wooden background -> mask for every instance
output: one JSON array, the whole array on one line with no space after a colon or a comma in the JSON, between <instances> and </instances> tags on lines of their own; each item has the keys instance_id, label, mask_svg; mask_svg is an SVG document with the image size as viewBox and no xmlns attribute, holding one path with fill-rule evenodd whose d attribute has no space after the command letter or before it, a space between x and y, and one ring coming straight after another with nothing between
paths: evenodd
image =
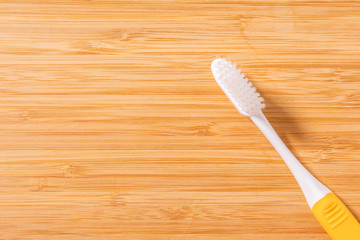
<instances>
[{"instance_id":1,"label":"wooden background","mask_svg":"<svg viewBox=\"0 0 360 240\"><path fill-rule=\"evenodd\" d=\"M298 186L287 168L268 142L251 121L238 113L215 83L210 70L210 62L217 57L224 57L237 63L258 88L267 103L265 114L289 147L307 168L341 197L359 219L360 215L360 23L360 1L224 1L194 0L78 1L0 0L0 240L91 239L188 240L250 239L255 240L324 240L329 239L312 215Z\"/></svg>"}]
</instances>

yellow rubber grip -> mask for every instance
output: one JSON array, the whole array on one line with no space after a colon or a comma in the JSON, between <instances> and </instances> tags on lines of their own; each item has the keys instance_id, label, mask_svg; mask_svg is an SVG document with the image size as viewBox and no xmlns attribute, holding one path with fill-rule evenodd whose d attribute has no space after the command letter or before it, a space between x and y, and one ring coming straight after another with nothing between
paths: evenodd
<instances>
[{"instance_id":1,"label":"yellow rubber grip","mask_svg":"<svg viewBox=\"0 0 360 240\"><path fill-rule=\"evenodd\" d=\"M318 220L333 240L360 240L360 224L348 209L342 202L335 194L331 192L324 197L320 200L313 206L312 211Z\"/></svg>"}]
</instances>

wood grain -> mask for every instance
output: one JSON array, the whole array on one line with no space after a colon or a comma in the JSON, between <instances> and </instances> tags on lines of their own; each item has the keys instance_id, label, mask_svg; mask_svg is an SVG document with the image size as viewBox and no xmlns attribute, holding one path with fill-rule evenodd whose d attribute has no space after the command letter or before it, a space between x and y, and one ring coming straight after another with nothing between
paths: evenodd
<instances>
[{"instance_id":1,"label":"wood grain","mask_svg":"<svg viewBox=\"0 0 360 240\"><path fill-rule=\"evenodd\" d=\"M217 57L225 57L237 63L258 88L267 103L265 113L288 146L310 171L339 195L359 219L360 215L360 110L360 1L315 1L311 0L281 1L218 1L196 0L118 1L110 0L76 1L0 0L0 239L9 240L78 239L200 240L239 239L324 240L329 238L312 215L296 182L273 148L248 119L238 114L216 84L210 72L210 62Z\"/></svg>"}]
</instances>

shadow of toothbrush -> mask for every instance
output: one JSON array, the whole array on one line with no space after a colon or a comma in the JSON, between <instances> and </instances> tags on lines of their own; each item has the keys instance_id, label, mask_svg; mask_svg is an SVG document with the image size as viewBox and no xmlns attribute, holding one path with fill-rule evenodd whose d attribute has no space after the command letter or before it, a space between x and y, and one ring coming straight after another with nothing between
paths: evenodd
<instances>
[{"instance_id":1,"label":"shadow of toothbrush","mask_svg":"<svg viewBox=\"0 0 360 240\"><path fill-rule=\"evenodd\" d=\"M297 123L296 119L292 113L287 110L290 108L283 108L278 105L278 103L272 100L273 98L262 93L261 95L265 98L266 107L263 111L265 115L268 119L271 124L280 137L287 146L294 154L294 155L298 155L295 147L291 143L289 139L289 135L293 136L297 139L303 141L310 141L306 136L304 128L302 125Z\"/></svg>"},{"instance_id":2,"label":"shadow of toothbrush","mask_svg":"<svg viewBox=\"0 0 360 240\"><path fill-rule=\"evenodd\" d=\"M266 107L263 111L265 115L268 119L271 124L280 137L290 150L309 171L313 173L321 182L325 183L331 180L320 175L316 174L316 170L311 168L311 164L309 164L309 161L313 163L318 162L320 161L311 159L309 160L302 157L297 157L300 155L292 145L288 138L289 134L293 136L300 141L310 142L313 141L306 136L306 131L302 125L297 123L293 114L286 110L290 108L283 108L279 106L276 102L272 101L272 98L262 93L262 95L265 99ZM359 220L360 216L356 210L354 203L350 203L347 199L352 199L349 197L338 195L338 196L353 214L356 219ZM335 193L337 192L335 187L329 189L333 190ZM332 187L333 185L328 184Z\"/></svg>"}]
</instances>

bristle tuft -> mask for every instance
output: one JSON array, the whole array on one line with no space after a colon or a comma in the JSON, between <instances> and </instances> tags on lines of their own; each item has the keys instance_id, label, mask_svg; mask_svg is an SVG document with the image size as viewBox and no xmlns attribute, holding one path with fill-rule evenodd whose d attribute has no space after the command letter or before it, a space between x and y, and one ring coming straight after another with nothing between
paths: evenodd
<instances>
[{"instance_id":1,"label":"bristle tuft","mask_svg":"<svg viewBox=\"0 0 360 240\"><path fill-rule=\"evenodd\" d=\"M258 113L265 107L264 100L245 76L241 71L241 70L236 68L236 64L234 64L222 58L218 58L213 61L211 66L214 77L217 82L222 89L231 101L240 112L245 115L250 116L254 115Z\"/></svg>"}]
</instances>

